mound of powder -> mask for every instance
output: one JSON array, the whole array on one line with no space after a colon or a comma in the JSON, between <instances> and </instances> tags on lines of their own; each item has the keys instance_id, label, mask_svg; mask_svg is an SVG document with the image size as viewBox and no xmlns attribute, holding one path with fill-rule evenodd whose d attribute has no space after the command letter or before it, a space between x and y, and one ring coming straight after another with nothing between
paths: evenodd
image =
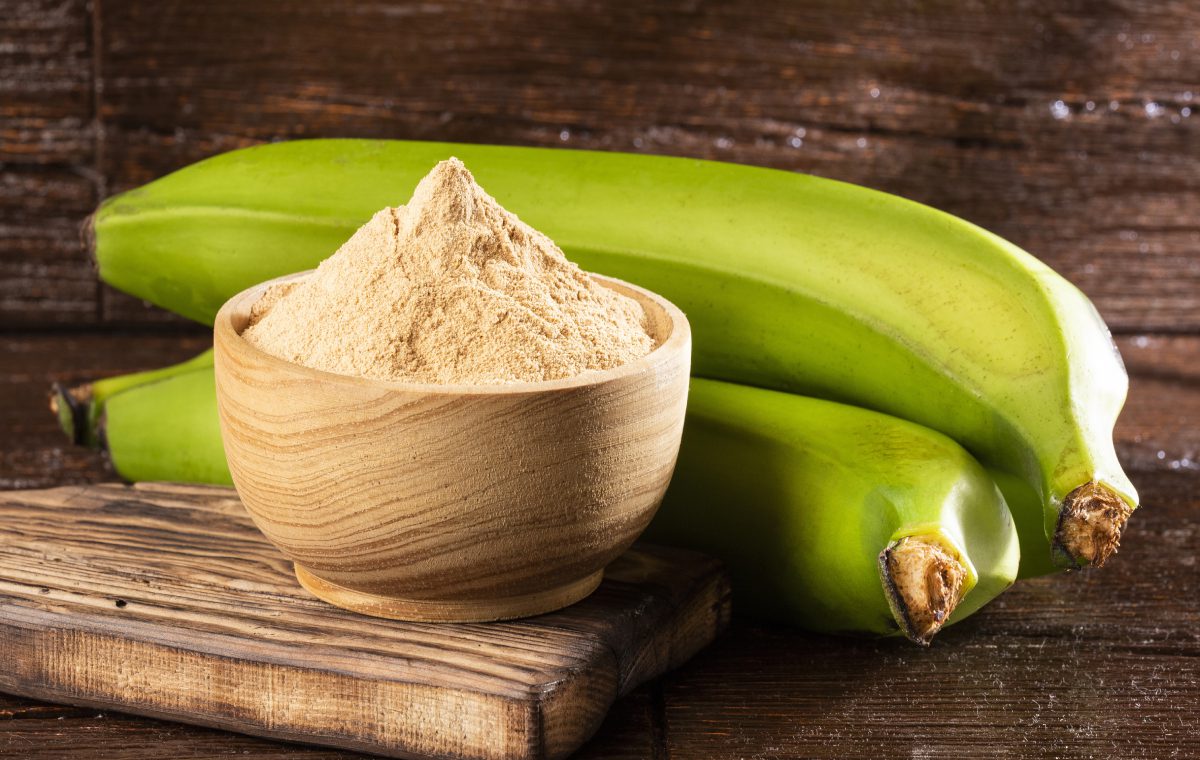
<instances>
[{"instance_id":1,"label":"mound of powder","mask_svg":"<svg viewBox=\"0 0 1200 760\"><path fill-rule=\"evenodd\" d=\"M418 185L408 205L380 210L310 276L301 282L273 288L255 306L243 337L264 351L300 365L341 374L410 382L490 384L561 379L588 371L609 369L649 353L656 344L645 328L645 313L638 302L595 283L549 239L500 206L476 182L462 162L453 158L438 164Z\"/></svg>"}]
</instances>

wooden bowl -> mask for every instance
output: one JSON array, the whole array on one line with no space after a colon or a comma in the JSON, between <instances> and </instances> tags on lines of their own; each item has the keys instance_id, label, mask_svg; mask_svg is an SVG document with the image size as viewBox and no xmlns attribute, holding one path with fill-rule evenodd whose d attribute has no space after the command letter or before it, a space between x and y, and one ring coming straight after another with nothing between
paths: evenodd
<instances>
[{"instance_id":1,"label":"wooden bowl","mask_svg":"<svg viewBox=\"0 0 1200 760\"><path fill-rule=\"evenodd\" d=\"M265 353L242 338L253 304L275 283L306 276L307 272L257 285L228 300L217 315L214 329L216 386L224 446L238 494L258 527L293 562L299 582L314 595L341 607L375 616L417 621L487 621L539 614L574 603L597 588L605 566L630 546L652 518L672 475L683 427L690 365L690 328L682 312L661 297L626 283L596 276L597 283L640 301L657 348L643 358L610 370L555 381L487 386L419 384L350 377L307 368Z\"/></svg>"}]
</instances>

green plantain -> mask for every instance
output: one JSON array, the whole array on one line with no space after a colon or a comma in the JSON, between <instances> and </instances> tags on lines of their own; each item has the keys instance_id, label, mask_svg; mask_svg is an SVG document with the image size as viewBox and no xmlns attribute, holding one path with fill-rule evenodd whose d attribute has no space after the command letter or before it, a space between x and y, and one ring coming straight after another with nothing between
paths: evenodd
<instances>
[{"instance_id":1,"label":"green plantain","mask_svg":"<svg viewBox=\"0 0 1200 760\"><path fill-rule=\"evenodd\" d=\"M696 379L690 388L688 416L676 474L659 511L646 534L648 540L685 545L718 555L731 567L738 610L819 631L887 634L900 630L912 640L925 643L945 623L965 618L1012 584L1018 570L1019 548L1015 527L1001 495L980 464L952 440L927 428L882 414L831 402L722 382ZM952 588L957 574L963 586L957 595L942 590Z\"/></svg>"}]
</instances>

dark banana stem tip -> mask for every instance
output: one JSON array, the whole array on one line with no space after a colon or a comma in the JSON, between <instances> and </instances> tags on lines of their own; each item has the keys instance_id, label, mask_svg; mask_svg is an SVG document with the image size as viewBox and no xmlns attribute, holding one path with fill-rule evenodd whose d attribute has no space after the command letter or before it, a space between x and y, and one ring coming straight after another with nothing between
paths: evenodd
<instances>
[{"instance_id":1,"label":"dark banana stem tip","mask_svg":"<svg viewBox=\"0 0 1200 760\"><path fill-rule=\"evenodd\" d=\"M1099 568L1117 551L1122 532L1133 509L1122 497L1101 483L1090 482L1075 489L1065 498L1060 513L1054 541L1055 552L1063 556L1069 566L1091 565Z\"/></svg>"},{"instance_id":2,"label":"dark banana stem tip","mask_svg":"<svg viewBox=\"0 0 1200 760\"><path fill-rule=\"evenodd\" d=\"M50 410L58 417L61 428L74 445L84 445L87 438L87 429L91 395L90 384L69 389L57 382L51 386Z\"/></svg>"},{"instance_id":3,"label":"dark banana stem tip","mask_svg":"<svg viewBox=\"0 0 1200 760\"><path fill-rule=\"evenodd\" d=\"M905 537L888 546L879 556L880 571L886 595L894 617L904 635L917 644L928 646L936 633L942 628L961 599L967 571L962 562L938 542L918 537Z\"/></svg>"}]
</instances>

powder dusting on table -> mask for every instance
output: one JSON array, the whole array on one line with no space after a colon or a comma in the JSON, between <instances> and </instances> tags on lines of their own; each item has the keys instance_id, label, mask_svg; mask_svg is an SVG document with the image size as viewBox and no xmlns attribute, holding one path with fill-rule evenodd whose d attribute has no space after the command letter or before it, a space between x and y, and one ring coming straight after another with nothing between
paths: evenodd
<instances>
[{"instance_id":1,"label":"powder dusting on table","mask_svg":"<svg viewBox=\"0 0 1200 760\"><path fill-rule=\"evenodd\" d=\"M453 157L438 164L418 185L408 205L380 210L310 276L302 281L273 288L254 306L245 338L266 352L301 365L340 374L409 382L486 384L563 379L588 371L610 369L649 353L656 344L645 328L645 314L639 302L597 284L550 240L502 207L478 185L463 163Z\"/></svg>"}]
</instances>

